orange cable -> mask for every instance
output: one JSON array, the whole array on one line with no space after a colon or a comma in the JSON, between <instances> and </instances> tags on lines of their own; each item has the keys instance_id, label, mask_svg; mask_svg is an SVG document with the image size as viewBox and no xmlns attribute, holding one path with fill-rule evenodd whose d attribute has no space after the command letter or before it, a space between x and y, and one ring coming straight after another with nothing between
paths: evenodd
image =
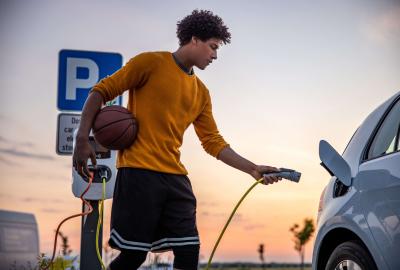
<instances>
[{"instance_id":1,"label":"orange cable","mask_svg":"<svg viewBox=\"0 0 400 270\"><path fill-rule=\"evenodd\" d=\"M89 182L86 188L81 195L80 198L85 205L89 207L89 209L87 212L83 212L78 214L72 215L62 220L59 224L56 230L54 244L53 250L52 257L48 265L44 268L41 269L43 270L48 270L51 265L53 264L55 256L56 251L57 241L59 230L63 223L70 219L81 216L84 216L90 214L93 210L93 208L89 202L82 197L86 194L90 187L92 183L93 179L93 175L92 173L90 178L89 176Z\"/></svg>"}]
</instances>

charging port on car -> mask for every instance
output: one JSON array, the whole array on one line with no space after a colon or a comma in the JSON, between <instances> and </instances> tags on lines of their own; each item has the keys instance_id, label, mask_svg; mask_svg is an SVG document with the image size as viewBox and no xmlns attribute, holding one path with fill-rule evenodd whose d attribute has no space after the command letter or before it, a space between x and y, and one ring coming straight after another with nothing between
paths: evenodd
<instances>
[{"instance_id":1,"label":"charging port on car","mask_svg":"<svg viewBox=\"0 0 400 270\"><path fill-rule=\"evenodd\" d=\"M348 192L349 188L349 186L344 185L340 180L336 179L333 190L333 196L334 198L339 197L344 195Z\"/></svg>"}]
</instances>

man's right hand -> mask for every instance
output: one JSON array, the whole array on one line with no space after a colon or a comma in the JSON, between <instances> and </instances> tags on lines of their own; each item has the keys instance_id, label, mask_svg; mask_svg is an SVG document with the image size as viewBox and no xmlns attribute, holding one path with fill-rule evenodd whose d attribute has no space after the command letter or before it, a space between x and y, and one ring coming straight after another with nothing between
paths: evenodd
<instances>
[{"instance_id":1,"label":"man's right hand","mask_svg":"<svg viewBox=\"0 0 400 270\"><path fill-rule=\"evenodd\" d=\"M100 110L103 103L103 97L99 92L95 91L90 93L84 105L81 116L81 119L78 132L76 137L74 153L73 154L73 165L78 174L85 178L90 178L90 173L87 164L88 159L90 158L93 165L96 165L95 153L91 146L89 142L89 135L92 124L98 111Z\"/></svg>"},{"instance_id":2,"label":"man's right hand","mask_svg":"<svg viewBox=\"0 0 400 270\"><path fill-rule=\"evenodd\" d=\"M95 153L91 146L89 142L89 138L84 138L76 136L76 143L75 148L73 154L73 166L79 175L83 178L89 179L91 174L88 167L87 162L89 158L90 158L93 165L96 165L96 160Z\"/></svg>"}]
</instances>

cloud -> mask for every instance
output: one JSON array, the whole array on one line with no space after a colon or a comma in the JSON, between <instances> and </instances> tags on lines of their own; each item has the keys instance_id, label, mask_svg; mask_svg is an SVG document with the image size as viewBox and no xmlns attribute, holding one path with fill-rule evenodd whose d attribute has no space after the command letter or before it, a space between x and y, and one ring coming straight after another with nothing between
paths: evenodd
<instances>
[{"instance_id":1,"label":"cloud","mask_svg":"<svg viewBox=\"0 0 400 270\"><path fill-rule=\"evenodd\" d=\"M0 143L8 144L12 144L15 147L20 146L27 147L31 148L35 146L34 145L33 143L29 141L25 141L23 142L11 140L6 138L2 136L0 136Z\"/></svg>"},{"instance_id":2,"label":"cloud","mask_svg":"<svg viewBox=\"0 0 400 270\"><path fill-rule=\"evenodd\" d=\"M233 217L231 222L234 223L241 223L245 222L245 219L244 219L242 214L235 214L234 217Z\"/></svg>"},{"instance_id":3,"label":"cloud","mask_svg":"<svg viewBox=\"0 0 400 270\"><path fill-rule=\"evenodd\" d=\"M11 161L7 159L3 158L5 157L0 156L0 163L3 163L10 166L14 166L18 165L18 163L13 161Z\"/></svg>"},{"instance_id":4,"label":"cloud","mask_svg":"<svg viewBox=\"0 0 400 270\"><path fill-rule=\"evenodd\" d=\"M263 228L265 228L265 225L261 224L248 224L250 225L245 225L243 228L246 230L253 230Z\"/></svg>"},{"instance_id":5,"label":"cloud","mask_svg":"<svg viewBox=\"0 0 400 270\"><path fill-rule=\"evenodd\" d=\"M198 204L203 206L207 206L214 207L219 205L220 204L214 201L198 201Z\"/></svg>"},{"instance_id":6,"label":"cloud","mask_svg":"<svg viewBox=\"0 0 400 270\"><path fill-rule=\"evenodd\" d=\"M23 172L23 175L27 177L27 178L34 179L50 181L52 182L57 181L71 181L71 175L69 174L62 174L64 173L57 174L47 170L43 170L37 171L38 170L28 171L27 170ZM70 169L72 170L71 166Z\"/></svg>"},{"instance_id":7,"label":"cloud","mask_svg":"<svg viewBox=\"0 0 400 270\"><path fill-rule=\"evenodd\" d=\"M53 203L61 204L65 204L68 202L63 200L57 199L49 199L40 197L36 198L32 197L26 197L21 200L24 202L30 203L34 202L45 203L55 204Z\"/></svg>"},{"instance_id":8,"label":"cloud","mask_svg":"<svg viewBox=\"0 0 400 270\"><path fill-rule=\"evenodd\" d=\"M54 160L54 157L49 155L32 153L26 151L22 151L14 149L12 149L0 148L0 153L5 154L11 156L17 157L28 158L44 160Z\"/></svg>"},{"instance_id":9,"label":"cloud","mask_svg":"<svg viewBox=\"0 0 400 270\"><path fill-rule=\"evenodd\" d=\"M0 193L0 198L9 199L13 199L16 197L9 194L1 193Z\"/></svg>"},{"instance_id":10,"label":"cloud","mask_svg":"<svg viewBox=\"0 0 400 270\"><path fill-rule=\"evenodd\" d=\"M391 43L395 42L396 43L400 43L400 6L388 10L375 18L374 18L364 25L363 26L362 31L366 36L370 40L377 43L382 44Z\"/></svg>"},{"instance_id":11,"label":"cloud","mask_svg":"<svg viewBox=\"0 0 400 270\"><path fill-rule=\"evenodd\" d=\"M200 213L201 216L208 217L212 217L217 218L226 216L228 214L222 213L211 213L207 211L204 211Z\"/></svg>"},{"instance_id":12,"label":"cloud","mask_svg":"<svg viewBox=\"0 0 400 270\"><path fill-rule=\"evenodd\" d=\"M230 213L211 213L207 211L204 211L200 213L201 216L209 218L225 218L227 219L229 217ZM241 223L245 222L245 219L244 219L242 214L238 213L236 213L233 217L231 221L231 223Z\"/></svg>"},{"instance_id":13,"label":"cloud","mask_svg":"<svg viewBox=\"0 0 400 270\"><path fill-rule=\"evenodd\" d=\"M57 160L54 156L47 154L38 153L37 149L35 146L35 144L30 141L21 141L10 139L6 137L0 135L0 163L13 166L21 164L15 161L15 158L26 158L38 160L44 160L55 161Z\"/></svg>"},{"instance_id":14,"label":"cloud","mask_svg":"<svg viewBox=\"0 0 400 270\"><path fill-rule=\"evenodd\" d=\"M52 208L44 208L40 209L41 212L50 213L61 213L62 211L63 210Z\"/></svg>"},{"instance_id":15,"label":"cloud","mask_svg":"<svg viewBox=\"0 0 400 270\"><path fill-rule=\"evenodd\" d=\"M29 147L30 148L34 147L34 144L31 142L27 142L29 141L25 142L20 142L20 146Z\"/></svg>"},{"instance_id":16,"label":"cloud","mask_svg":"<svg viewBox=\"0 0 400 270\"><path fill-rule=\"evenodd\" d=\"M255 230L263 228L265 228L265 224L255 223L251 223L250 219L246 218L244 218L243 214L237 213L236 213L233 218L232 217L231 224L241 225L240 226L244 228L242 229L249 230ZM221 219L219 218L228 219L230 213L211 213L207 211L200 212L200 216L207 218L214 218Z\"/></svg>"},{"instance_id":17,"label":"cloud","mask_svg":"<svg viewBox=\"0 0 400 270\"><path fill-rule=\"evenodd\" d=\"M14 200L19 202L30 203L41 203L49 205L52 204L69 204L69 201L56 198L35 197L22 197L11 194L4 193L0 193L0 199Z\"/></svg>"}]
</instances>

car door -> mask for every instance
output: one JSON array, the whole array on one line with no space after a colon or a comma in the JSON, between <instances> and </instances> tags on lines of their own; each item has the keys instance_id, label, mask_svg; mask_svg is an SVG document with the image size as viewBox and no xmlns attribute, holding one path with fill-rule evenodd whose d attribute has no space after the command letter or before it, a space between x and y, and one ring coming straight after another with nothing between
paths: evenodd
<instances>
[{"instance_id":1,"label":"car door","mask_svg":"<svg viewBox=\"0 0 400 270\"><path fill-rule=\"evenodd\" d=\"M390 269L400 269L400 166L400 153L399 149L400 125L400 96L390 107L378 124L367 145L359 169L358 173L354 180L355 187L360 191L360 205L358 206L364 214L371 232L375 241Z\"/></svg>"}]
</instances>

